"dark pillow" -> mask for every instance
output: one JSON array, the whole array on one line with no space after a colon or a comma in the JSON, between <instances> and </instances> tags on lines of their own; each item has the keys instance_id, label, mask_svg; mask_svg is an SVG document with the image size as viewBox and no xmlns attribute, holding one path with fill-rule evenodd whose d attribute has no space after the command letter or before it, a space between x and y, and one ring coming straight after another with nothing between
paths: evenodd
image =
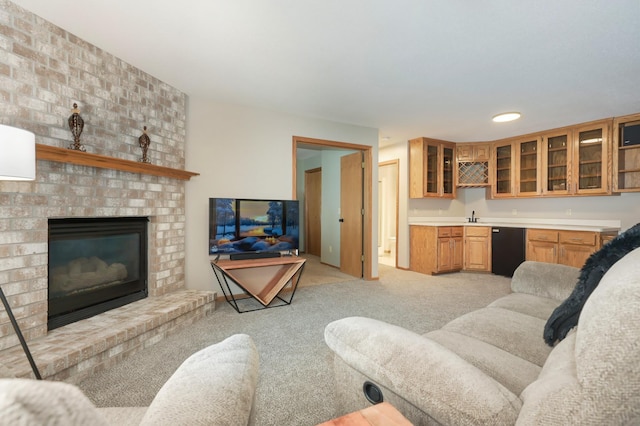
<instances>
[{"instance_id":1,"label":"dark pillow","mask_svg":"<svg viewBox=\"0 0 640 426\"><path fill-rule=\"evenodd\" d=\"M620 234L589 257L581 269L578 281L573 291L567 299L553 311L544 328L544 340L548 345L553 346L555 342L564 339L569 331L577 324L581 310L588 298L610 267L629 252L640 246L640 223Z\"/></svg>"}]
</instances>

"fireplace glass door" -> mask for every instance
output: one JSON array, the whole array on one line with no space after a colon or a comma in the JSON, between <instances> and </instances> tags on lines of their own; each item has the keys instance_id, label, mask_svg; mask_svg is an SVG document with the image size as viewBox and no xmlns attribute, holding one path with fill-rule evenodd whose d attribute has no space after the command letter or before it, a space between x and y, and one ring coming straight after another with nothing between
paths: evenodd
<instances>
[{"instance_id":1,"label":"fireplace glass door","mask_svg":"<svg viewBox=\"0 0 640 426\"><path fill-rule=\"evenodd\" d=\"M143 298L147 296L147 218L74 218L70 219L49 219L48 301L48 326L49 330L113 309Z\"/></svg>"}]
</instances>

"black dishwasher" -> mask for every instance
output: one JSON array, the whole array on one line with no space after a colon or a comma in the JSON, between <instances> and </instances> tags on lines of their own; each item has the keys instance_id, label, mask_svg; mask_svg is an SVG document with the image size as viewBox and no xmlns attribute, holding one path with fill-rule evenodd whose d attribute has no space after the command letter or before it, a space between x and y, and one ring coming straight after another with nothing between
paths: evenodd
<instances>
[{"instance_id":1,"label":"black dishwasher","mask_svg":"<svg viewBox=\"0 0 640 426\"><path fill-rule=\"evenodd\" d=\"M492 272L493 274L511 277L516 268L525 260L525 228L499 227L492 227Z\"/></svg>"}]
</instances>

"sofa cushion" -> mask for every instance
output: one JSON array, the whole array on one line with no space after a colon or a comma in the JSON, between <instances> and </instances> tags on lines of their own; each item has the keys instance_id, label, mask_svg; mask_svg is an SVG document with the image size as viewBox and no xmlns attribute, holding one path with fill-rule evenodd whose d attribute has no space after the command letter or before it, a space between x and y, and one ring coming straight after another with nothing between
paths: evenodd
<instances>
[{"instance_id":1,"label":"sofa cushion","mask_svg":"<svg viewBox=\"0 0 640 426\"><path fill-rule=\"evenodd\" d=\"M436 330L423 335L433 340L444 346L500 383L516 395L520 395L523 390L532 382L537 379L541 371L541 367L483 341L457 333L443 330Z\"/></svg>"},{"instance_id":2,"label":"sofa cushion","mask_svg":"<svg viewBox=\"0 0 640 426\"><path fill-rule=\"evenodd\" d=\"M567 298L574 288L579 272L578 268L559 264L531 261L525 261L515 270L511 283L511 288L514 293L524 293L547 298L555 299L560 302Z\"/></svg>"},{"instance_id":3,"label":"sofa cushion","mask_svg":"<svg viewBox=\"0 0 640 426\"><path fill-rule=\"evenodd\" d=\"M170 426L199 424L216 425L247 425L250 419L258 376L258 355L257 350L250 336L243 334L236 334L217 344L212 345L190 356L176 371L162 387L150 405L140 425L166 425Z\"/></svg>"},{"instance_id":4,"label":"sofa cushion","mask_svg":"<svg viewBox=\"0 0 640 426\"><path fill-rule=\"evenodd\" d=\"M598 285L601 279L608 269L633 249L640 247L640 222L619 235L588 258L581 270L579 278L575 287L569 296L561 305L556 308L546 323L544 331L544 340L551 346L557 340L561 340L566 336L567 332L577 324L580 313L589 296Z\"/></svg>"},{"instance_id":5,"label":"sofa cushion","mask_svg":"<svg viewBox=\"0 0 640 426\"><path fill-rule=\"evenodd\" d=\"M500 308L505 309L535 317L546 321L550 315L560 302L556 299L536 296L530 294L520 293L512 293L491 303L488 307Z\"/></svg>"},{"instance_id":6,"label":"sofa cushion","mask_svg":"<svg viewBox=\"0 0 640 426\"><path fill-rule=\"evenodd\" d=\"M99 426L107 424L96 408L89 400L76 386L61 382L52 382L37 380L13 378L15 379L0 379L0 425L62 425L77 426L94 425Z\"/></svg>"},{"instance_id":7,"label":"sofa cushion","mask_svg":"<svg viewBox=\"0 0 640 426\"><path fill-rule=\"evenodd\" d=\"M492 345L539 366L543 365L551 350L541 338L545 320L503 308L487 307L469 313L457 318L445 325L442 329L446 331L454 332L474 338Z\"/></svg>"}]
</instances>

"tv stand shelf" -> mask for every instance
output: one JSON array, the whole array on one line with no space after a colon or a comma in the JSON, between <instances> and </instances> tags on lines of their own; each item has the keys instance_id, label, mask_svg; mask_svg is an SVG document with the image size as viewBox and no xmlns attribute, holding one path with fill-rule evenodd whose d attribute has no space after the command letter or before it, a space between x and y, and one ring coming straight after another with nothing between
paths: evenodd
<instances>
[{"instance_id":1,"label":"tv stand shelf","mask_svg":"<svg viewBox=\"0 0 640 426\"><path fill-rule=\"evenodd\" d=\"M265 258L238 260L211 260L211 266L224 294L226 301L239 313L272 307L290 304L302 274L306 259L291 255L272 258ZM241 310L240 305L247 297L238 297L231 290L230 281L240 287L246 295L259 302L260 306ZM279 295L288 287L292 291L288 300Z\"/></svg>"}]
</instances>

